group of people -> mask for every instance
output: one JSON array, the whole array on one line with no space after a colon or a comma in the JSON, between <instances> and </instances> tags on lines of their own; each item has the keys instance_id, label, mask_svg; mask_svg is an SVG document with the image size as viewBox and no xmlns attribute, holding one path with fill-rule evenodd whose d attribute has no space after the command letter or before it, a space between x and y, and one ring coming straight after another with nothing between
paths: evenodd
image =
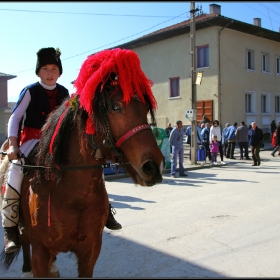
<instances>
[{"instance_id":1,"label":"group of people","mask_svg":"<svg viewBox=\"0 0 280 280\"><path fill-rule=\"evenodd\" d=\"M253 162L252 166L258 166L261 164L260 155L260 149L264 140L264 136L262 130L258 127L256 122L252 122L249 128L244 121L241 121L239 127L236 121L231 126L228 122L223 129L221 128L218 120L210 121L205 114L200 122L200 125L197 124L197 145L203 145L205 149L206 155L212 165L217 165L217 155L219 154L222 165L226 164L224 161L224 157L231 159L235 159L234 154L236 143L238 143L240 154L240 160L246 159L250 161L249 152L250 147ZM172 156L171 163L171 177L176 178L175 174L178 161L179 163L179 176L187 176L184 170L183 164L184 150L184 136L186 135L185 142L191 145L191 125L186 128L186 132L184 132L182 121L178 120L176 123L176 127L172 128L171 123L168 123L168 126L165 130L170 142ZM275 131L276 136L277 134L277 141L275 145L275 148L272 153L273 156L280 147L279 138L280 140L280 122ZM191 158L191 148L188 156Z\"/></svg>"},{"instance_id":2,"label":"group of people","mask_svg":"<svg viewBox=\"0 0 280 280\"><path fill-rule=\"evenodd\" d=\"M8 121L8 135L7 139L9 147L7 151L8 158L12 163L8 171L8 177L2 204L2 225L4 229L4 237L5 253L11 253L20 249L20 243L18 234L19 212L19 207L21 192L21 184L24 176L23 169L19 166L24 163L24 159L19 159L17 154L22 153L27 157L40 138L40 131L46 121L48 115L60 105L66 99L70 97L67 89L56 82L61 75L63 70L60 58L61 53L59 49L52 48L42 48L37 53L37 59L35 73L39 78L39 81L27 86L23 89ZM109 203L109 214L107 220L106 227L113 230L120 229L123 227L113 218L116 211Z\"/></svg>"}]
</instances>

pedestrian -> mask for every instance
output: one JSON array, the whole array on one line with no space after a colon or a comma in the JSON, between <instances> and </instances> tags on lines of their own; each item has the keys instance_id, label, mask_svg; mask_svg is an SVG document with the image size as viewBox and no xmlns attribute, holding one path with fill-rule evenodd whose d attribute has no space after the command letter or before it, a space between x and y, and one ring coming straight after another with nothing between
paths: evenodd
<instances>
[{"instance_id":1,"label":"pedestrian","mask_svg":"<svg viewBox=\"0 0 280 280\"><path fill-rule=\"evenodd\" d=\"M172 178L176 178L176 174L177 162L179 158L179 176L189 176L185 173L183 164L184 156L184 149L183 142L184 132L182 126L182 121L177 119L176 123L176 127L171 131L169 139L170 143L172 147L171 171L171 174L170 174Z\"/></svg>"},{"instance_id":2,"label":"pedestrian","mask_svg":"<svg viewBox=\"0 0 280 280\"><path fill-rule=\"evenodd\" d=\"M228 141L226 140L226 136L227 130L230 125L230 123L226 123L226 124L222 131L222 140L223 154L226 155L227 153L228 145Z\"/></svg>"},{"instance_id":3,"label":"pedestrian","mask_svg":"<svg viewBox=\"0 0 280 280\"><path fill-rule=\"evenodd\" d=\"M202 140L202 144L205 148L206 156L209 160L210 162L211 160L210 143L209 139L210 129L210 122L206 122L205 125L206 126L202 129L201 134Z\"/></svg>"},{"instance_id":4,"label":"pedestrian","mask_svg":"<svg viewBox=\"0 0 280 280\"><path fill-rule=\"evenodd\" d=\"M217 140L217 136L215 135L214 134L210 143L211 160L212 164L213 165L217 165L217 156L220 150L219 148L220 144Z\"/></svg>"},{"instance_id":5,"label":"pedestrian","mask_svg":"<svg viewBox=\"0 0 280 280\"><path fill-rule=\"evenodd\" d=\"M237 127L237 122L234 122L234 124L228 127L225 134L225 139L228 143L228 146L226 154L226 158L235 159L237 159L234 157L234 153L236 142L236 134L235 134Z\"/></svg>"},{"instance_id":6,"label":"pedestrian","mask_svg":"<svg viewBox=\"0 0 280 280\"><path fill-rule=\"evenodd\" d=\"M271 154L274 158L276 152L278 151L280 147L280 122L275 130L275 142L274 146L275 145L273 150ZM278 153L278 155L280 155L280 151Z\"/></svg>"},{"instance_id":7,"label":"pedestrian","mask_svg":"<svg viewBox=\"0 0 280 280\"><path fill-rule=\"evenodd\" d=\"M236 135L236 139L238 142L240 154L240 160L243 160L243 149L245 153L245 156L246 160L250 160L248 153L248 130L249 130L244 121L241 121L239 128L238 126L235 133Z\"/></svg>"},{"instance_id":8,"label":"pedestrian","mask_svg":"<svg viewBox=\"0 0 280 280\"><path fill-rule=\"evenodd\" d=\"M190 161L191 159L191 125L189 125L186 129L186 134L185 143L189 145L189 151L188 156Z\"/></svg>"},{"instance_id":9,"label":"pedestrian","mask_svg":"<svg viewBox=\"0 0 280 280\"><path fill-rule=\"evenodd\" d=\"M172 128L171 123L168 123L168 125L165 129L166 134L169 139L170 134L173 129L173 126Z\"/></svg>"},{"instance_id":10,"label":"pedestrian","mask_svg":"<svg viewBox=\"0 0 280 280\"><path fill-rule=\"evenodd\" d=\"M204 114L200 122L200 125L207 122L211 122L209 118L205 115Z\"/></svg>"},{"instance_id":11,"label":"pedestrian","mask_svg":"<svg viewBox=\"0 0 280 280\"><path fill-rule=\"evenodd\" d=\"M212 141L212 139L214 135L217 136L217 141L218 141L220 145L219 146L219 152L221 160L221 164L223 165L226 164L223 160L223 151L222 140L221 129L219 125L219 121L214 119L213 124L210 129L209 137L209 141Z\"/></svg>"},{"instance_id":12,"label":"pedestrian","mask_svg":"<svg viewBox=\"0 0 280 280\"><path fill-rule=\"evenodd\" d=\"M172 128L171 123L168 123L168 125L165 130L167 136L169 139L170 134L173 129L173 126ZM172 153L172 147L170 144L170 153Z\"/></svg>"},{"instance_id":13,"label":"pedestrian","mask_svg":"<svg viewBox=\"0 0 280 280\"><path fill-rule=\"evenodd\" d=\"M271 125L270 123L271 131L271 140L273 135L273 134L277 127L275 120L272 120Z\"/></svg>"},{"instance_id":14,"label":"pedestrian","mask_svg":"<svg viewBox=\"0 0 280 280\"><path fill-rule=\"evenodd\" d=\"M191 135L192 127L191 125L187 127L186 132L186 138L185 142L190 145L189 154L189 158L191 161ZM197 123L197 135L196 142L197 146L196 149L197 151L198 146L202 144L201 128Z\"/></svg>"},{"instance_id":15,"label":"pedestrian","mask_svg":"<svg viewBox=\"0 0 280 280\"><path fill-rule=\"evenodd\" d=\"M252 122L251 125L251 129L249 129L248 134L248 143L250 146L253 162L252 166L259 166L260 164L260 154L259 156L261 142L263 141L263 133L261 129L259 129L256 122Z\"/></svg>"}]
</instances>

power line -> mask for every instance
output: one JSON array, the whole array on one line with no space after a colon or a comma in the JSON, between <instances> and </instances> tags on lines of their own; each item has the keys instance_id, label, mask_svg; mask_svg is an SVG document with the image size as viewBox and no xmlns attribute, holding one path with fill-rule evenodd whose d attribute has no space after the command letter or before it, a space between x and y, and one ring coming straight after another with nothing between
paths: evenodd
<instances>
[{"instance_id":1,"label":"power line","mask_svg":"<svg viewBox=\"0 0 280 280\"><path fill-rule=\"evenodd\" d=\"M186 12L183 13L170 19L155 25L147 29L142 31L126 37L116 41L110 43L96 48L94 49L89 50L79 54L75 55L72 56L61 60L63 61L68 60L81 55L98 50L98 49L102 49L109 46L110 45L117 43L121 41L132 37L147 31L154 28L159 25L163 24L174 19L178 18L184 14L188 13ZM12 73L12 74L16 74L29 71L32 70L34 70L34 68L29 68L31 69L28 69Z\"/></svg>"},{"instance_id":2,"label":"power line","mask_svg":"<svg viewBox=\"0 0 280 280\"><path fill-rule=\"evenodd\" d=\"M43 13L62 14L82 15L101 16L108 16L127 17L139 17L162 18L170 18L174 16L156 16L150 15L152 16L146 15L140 15L114 14L108 14L90 13L86 13L68 12L48 11L43 11L29 10L25 10L7 9L1 9L0 7L0 10L4 11L15 12L20 12L39 13Z\"/></svg>"}]
</instances>

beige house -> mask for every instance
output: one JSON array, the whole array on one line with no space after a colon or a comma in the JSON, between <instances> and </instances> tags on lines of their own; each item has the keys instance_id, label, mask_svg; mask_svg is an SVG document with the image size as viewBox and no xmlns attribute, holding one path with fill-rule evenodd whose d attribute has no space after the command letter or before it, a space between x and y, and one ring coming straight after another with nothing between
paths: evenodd
<instances>
[{"instance_id":1,"label":"beige house","mask_svg":"<svg viewBox=\"0 0 280 280\"><path fill-rule=\"evenodd\" d=\"M210 120L219 119L222 128L227 122L231 123L244 121L248 126L253 121L257 122L258 126L266 132L270 130L271 120L280 121L280 33L262 28L260 18L252 19L252 24L241 22L221 15L221 5L210 4L210 14L195 15L195 43L196 73L201 72L203 76L201 84L196 85L196 99L197 118L199 122L205 113ZM158 127L165 128L170 121L173 127L178 119L182 120L184 125L188 125L192 122L185 118L187 109L192 109L191 57L190 30L191 19L146 35L137 39L118 46L117 47L134 50L139 56L143 70L150 79L154 82L153 89L158 105L156 116Z\"/></svg>"},{"instance_id":2,"label":"beige house","mask_svg":"<svg viewBox=\"0 0 280 280\"><path fill-rule=\"evenodd\" d=\"M10 111L12 108L12 104L8 104L8 95L7 84L8 80L15 78L17 76L10 75L8 74L0 73L0 146L5 141L7 134L7 125L9 117L11 112Z\"/></svg>"}]
</instances>

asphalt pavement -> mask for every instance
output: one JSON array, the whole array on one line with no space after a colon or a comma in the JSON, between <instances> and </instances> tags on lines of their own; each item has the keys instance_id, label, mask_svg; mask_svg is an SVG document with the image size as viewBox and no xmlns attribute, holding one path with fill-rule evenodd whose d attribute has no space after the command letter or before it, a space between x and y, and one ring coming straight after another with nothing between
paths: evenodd
<instances>
[{"instance_id":1,"label":"asphalt pavement","mask_svg":"<svg viewBox=\"0 0 280 280\"><path fill-rule=\"evenodd\" d=\"M280 196L279 179L280 156L271 157L271 145L266 142L265 149L261 150L261 166L253 166L250 160L239 160L238 148L235 153L236 160L224 159L227 165L213 166L204 162L193 165L186 156L184 164L188 177L170 178L170 170L166 170L161 184L151 187L143 187L134 185L130 178L120 174L105 177L107 190L110 202L117 212L115 219L123 225L121 230L113 231L105 228L103 234L103 243L101 252L93 273L93 278L203 278L280 277L280 268L279 264L280 252L280 205L279 200ZM64 278L77 277L77 269L75 256L70 252L59 254L57 262L60 272L60 277ZM0 267L0 278L21 277L22 253L7 272ZM0 230L0 248L3 248L3 230Z\"/></svg>"}]
</instances>

